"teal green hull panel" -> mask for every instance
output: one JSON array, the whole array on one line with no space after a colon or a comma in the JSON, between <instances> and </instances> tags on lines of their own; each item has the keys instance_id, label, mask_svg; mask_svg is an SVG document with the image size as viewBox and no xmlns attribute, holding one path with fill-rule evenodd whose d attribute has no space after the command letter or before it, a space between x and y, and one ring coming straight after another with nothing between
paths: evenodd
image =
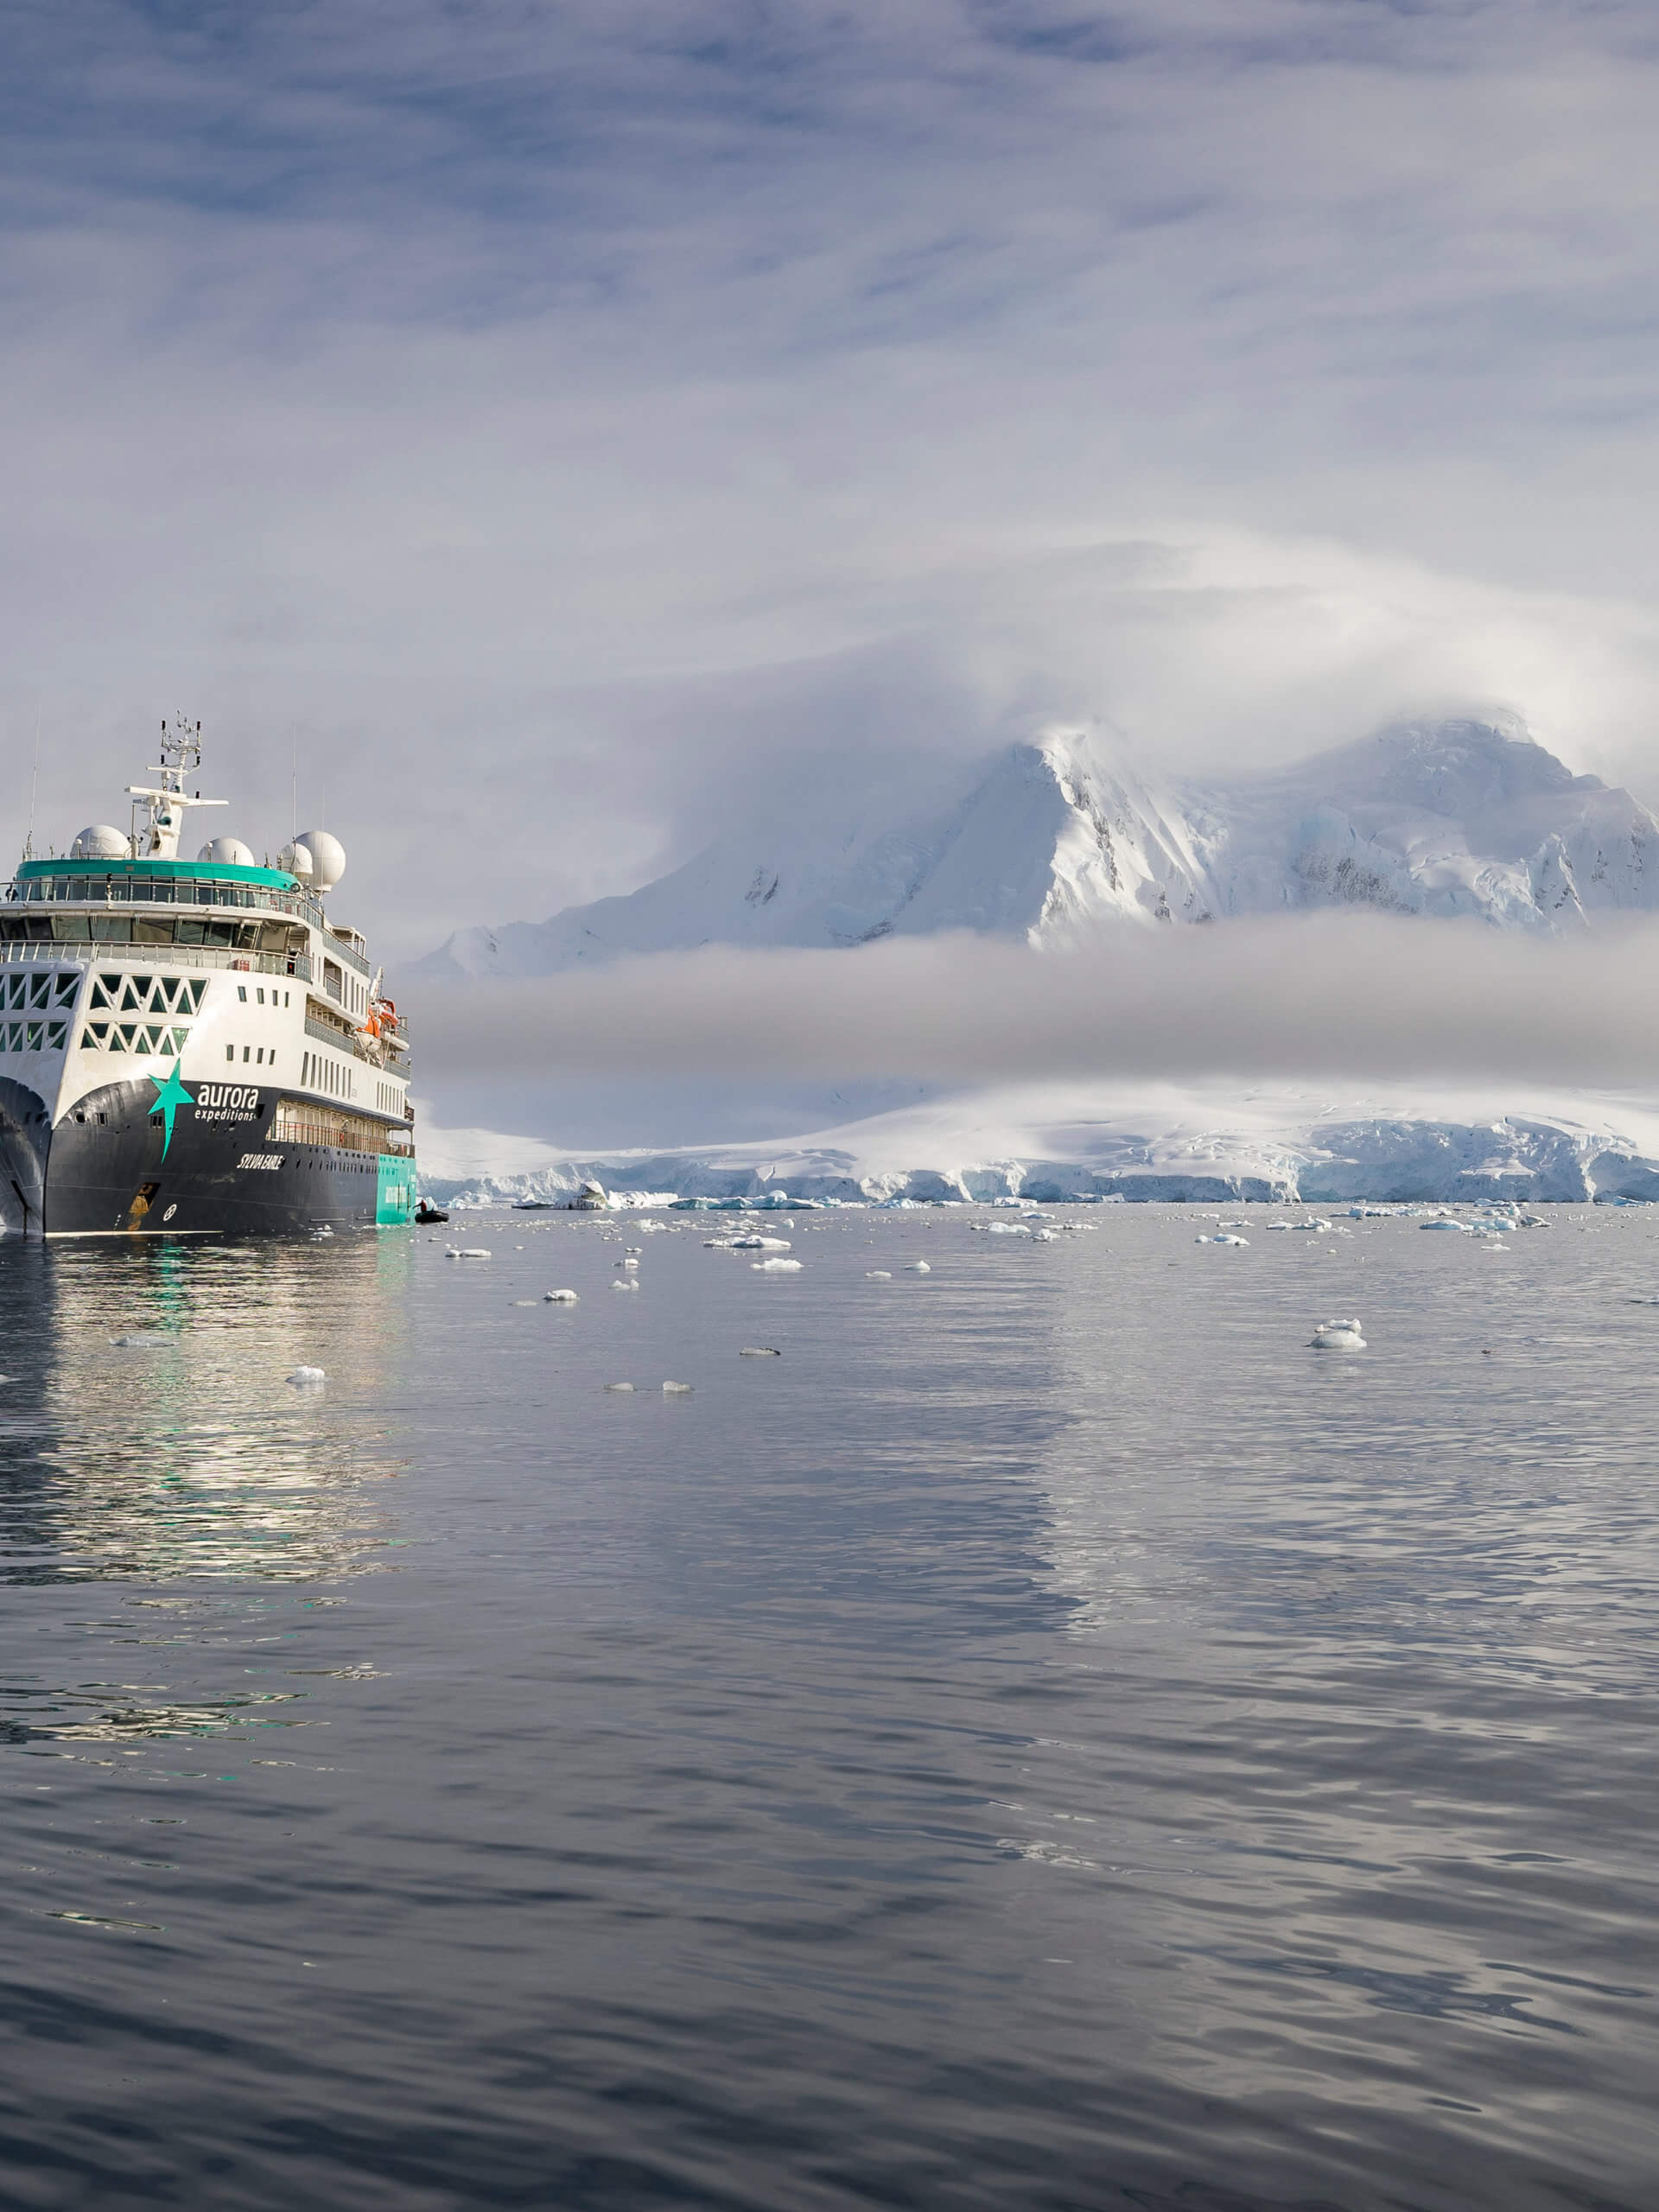
<instances>
[{"instance_id":1,"label":"teal green hull panel","mask_svg":"<svg viewBox=\"0 0 1659 2212\"><path fill-rule=\"evenodd\" d=\"M378 1160L377 1225L406 1225L412 1222L417 1201L416 1166L412 1154L381 1154Z\"/></svg>"}]
</instances>

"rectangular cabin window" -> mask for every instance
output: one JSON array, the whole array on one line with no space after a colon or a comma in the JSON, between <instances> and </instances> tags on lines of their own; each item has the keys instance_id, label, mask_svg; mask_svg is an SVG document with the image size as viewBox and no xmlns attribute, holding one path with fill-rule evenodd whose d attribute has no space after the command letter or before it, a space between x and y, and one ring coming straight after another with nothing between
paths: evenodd
<instances>
[{"instance_id":1,"label":"rectangular cabin window","mask_svg":"<svg viewBox=\"0 0 1659 2212\"><path fill-rule=\"evenodd\" d=\"M264 987L257 987L257 1003L263 1006L265 1002L265 992Z\"/></svg>"},{"instance_id":2,"label":"rectangular cabin window","mask_svg":"<svg viewBox=\"0 0 1659 2212\"><path fill-rule=\"evenodd\" d=\"M247 1000L247 989L246 986L238 985L238 996L240 1002L245 1003Z\"/></svg>"},{"instance_id":3,"label":"rectangular cabin window","mask_svg":"<svg viewBox=\"0 0 1659 2212\"><path fill-rule=\"evenodd\" d=\"M171 944L175 939L175 925L172 916L161 917L137 917L132 920L132 941L137 944Z\"/></svg>"},{"instance_id":4,"label":"rectangular cabin window","mask_svg":"<svg viewBox=\"0 0 1659 2212\"><path fill-rule=\"evenodd\" d=\"M53 916L53 931L55 941L66 943L89 943L92 935L91 918L82 915L59 915Z\"/></svg>"},{"instance_id":5,"label":"rectangular cabin window","mask_svg":"<svg viewBox=\"0 0 1659 2212\"><path fill-rule=\"evenodd\" d=\"M115 944L126 944L131 941L131 920L124 915L95 915L91 918L92 941Z\"/></svg>"},{"instance_id":6,"label":"rectangular cabin window","mask_svg":"<svg viewBox=\"0 0 1659 2212\"><path fill-rule=\"evenodd\" d=\"M323 964L323 982L325 991L338 1001L343 1001L344 977L342 969L338 963L325 958Z\"/></svg>"},{"instance_id":7,"label":"rectangular cabin window","mask_svg":"<svg viewBox=\"0 0 1659 2212\"><path fill-rule=\"evenodd\" d=\"M227 1062L233 1062L235 1056L235 1048L233 1044L227 1044L226 1047Z\"/></svg>"},{"instance_id":8,"label":"rectangular cabin window","mask_svg":"<svg viewBox=\"0 0 1659 2212\"><path fill-rule=\"evenodd\" d=\"M245 1046L243 1049L243 1059L245 1064L250 1061L251 1047Z\"/></svg>"}]
</instances>

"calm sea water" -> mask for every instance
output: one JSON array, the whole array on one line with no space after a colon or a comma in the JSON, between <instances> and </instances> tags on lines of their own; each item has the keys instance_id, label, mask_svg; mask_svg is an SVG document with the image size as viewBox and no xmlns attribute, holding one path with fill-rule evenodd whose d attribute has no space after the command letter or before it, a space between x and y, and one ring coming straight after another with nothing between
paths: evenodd
<instances>
[{"instance_id":1,"label":"calm sea water","mask_svg":"<svg viewBox=\"0 0 1659 2212\"><path fill-rule=\"evenodd\" d=\"M971 1232L976 1211L798 1217L793 1276L702 1248L730 1219L670 1216L680 1234L533 1213L296 1246L0 1248L0 1766L5 1860L0 2198L7 2206L745 2208L1642 2208L1659 2205L1659 1217L1562 1209L1503 1252L1389 1220L1329 1236L1268 1233L1253 1208L1248 1249L1196 1246L1191 1211L1054 1210L1090 1226L1047 1246ZM1312 1322L1357 1310L1371 1348L1346 1357L1307 1350ZM641 1247L637 1292L609 1289L625 1241ZM327 1369L320 1392L285 1384L301 1361ZM446 1260L447 1241L491 1246L490 1262Z\"/></svg>"}]
</instances>

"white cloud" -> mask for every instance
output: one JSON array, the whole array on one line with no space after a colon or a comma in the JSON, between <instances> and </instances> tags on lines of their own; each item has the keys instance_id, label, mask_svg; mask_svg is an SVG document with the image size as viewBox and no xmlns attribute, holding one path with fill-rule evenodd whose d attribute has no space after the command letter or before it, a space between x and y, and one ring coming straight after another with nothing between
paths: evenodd
<instances>
[{"instance_id":1,"label":"white cloud","mask_svg":"<svg viewBox=\"0 0 1659 2212\"><path fill-rule=\"evenodd\" d=\"M1649 538L1659 475L1648 381L1655 48L1645 10L1541 1L1392 10L1329 0L1141 0L1121 8L907 0L369 6L160 16L109 3L36 13L0 95L8 500L0 524L0 724L14 768L0 828L18 836L35 711L46 731L41 823L61 837L109 809L148 728L176 704L201 714L256 844L287 834L289 760L353 849L348 898L383 944L418 950L458 921L529 915L636 880L702 836L734 779L786 774L796 748L842 747L849 772L913 744L979 750L1027 714L1101 712L1184 759L1281 755L1408 708L1503 702L1583 764L1643 781L1655 706Z\"/></svg>"}]
</instances>

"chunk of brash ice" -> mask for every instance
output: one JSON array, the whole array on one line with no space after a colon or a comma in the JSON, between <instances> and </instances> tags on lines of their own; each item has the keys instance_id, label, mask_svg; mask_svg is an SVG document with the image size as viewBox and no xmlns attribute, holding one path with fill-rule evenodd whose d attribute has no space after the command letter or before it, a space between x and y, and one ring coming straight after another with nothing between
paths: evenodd
<instances>
[{"instance_id":1,"label":"chunk of brash ice","mask_svg":"<svg viewBox=\"0 0 1659 2212\"><path fill-rule=\"evenodd\" d=\"M772 1347L747 1346L741 1349L740 1357L754 1358L782 1357L779 1348Z\"/></svg>"},{"instance_id":2,"label":"chunk of brash ice","mask_svg":"<svg viewBox=\"0 0 1659 2212\"><path fill-rule=\"evenodd\" d=\"M1366 1343L1361 1333L1358 1317L1345 1319L1327 1319L1318 1324L1310 1343L1313 1349L1349 1351L1366 1349Z\"/></svg>"},{"instance_id":3,"label":"chunk of brash ice","mask_svg":"<svg viewBox=\"0 0 1659 2212\"><path fill-rule=\"evenodd\" d=\"M919 1274L931 1273L931 1265L923 1259L907 1264L906 1271Z\"/></svg>"},{"instance_id":4,"label":"chunk of brash ice","mask_svg":"<svg viewBox=\"0 0 1659 2212\"><path fill-rule=\"evenodd\" d=\"M639 1282L634 1278L627 1277L612 1281L609 1287L613 1291L626 1293L638 1291Z\"/></svg>"},{"instance_id":5,"label":"chunk of brash ice","mask_svg":"<svg viewBox=\"0 0 1659 2212\"><path fill-rule=\"evenodd\" d=\"M543 1295L543 1302L563 1304L572 1304L579 1302L579 1294L567 1287L548 1291Z\"/></svg>"},{"instance_id":6,"label":"chunk of brash ice","mask_svg":"<svg viewBox=\"0 0 1659 2212\"><path fill-rule=\"evenodd\" d=\"M447 1248L445 1256L453 1259L473 1260L488 1260L493 1256L490 1249L484 1248Z\"/></svg>"},{"instance_id":7,"label":"chunk of brash ice","mask_svg":"<svg viewBox=\"0 0 1659 2212\"><path fill-rule=\"evenodd\" d=\"M692 1393L694 1386L684 1382L669 1380L664 1380L662 1385L662 1390L664 1395L688 1395Z\"/></svg>"},{"instance_id":8,"label":"chunk of brash ice","mask_svg":"<svg viewBox=\"0 0 1659 2212\"><path fill-rule=\"evenodd\" d=\"M608 1393L632 1394L636 1388L631 1382L607 1383L603 1388Z\"/></svg>"},{"instance_id":9,"label":"chunk of brash ice","mask_svg":"<svg viewBox=\"0 0 1659 2212\"><path fill-rule=\"evenodd\" d=\"M285 1380L291 1385L301 1388L315 1387L324 1382L326 1379L326 1370L318 1366L301 1365L289 1374Z\"/></svg>"},{"instance_id":10,"label":"chunk of brash ice","mask_svg":"<svg viewBox=\"0 0 1659 2212\"><path fill-rule=\"evenodd\" d=\"M789 1239L754 1235L737 1236L729 1240L729 1248L735 1250L755 1250L781 1253L785 1253L793 1249Z\"/></svg>"},{"instance_id":11,"label":"chunk of brash ice","mask_svg":"<svg viewBox=\"0 0 1659 2212\"><path fill-rule=\"evenodd\" d=\"M770 1257L762 1261L751 1262L752 1271L772 1272L801 1272L803 1263L796 1260Z\"/></svg>"}]
</instances>

